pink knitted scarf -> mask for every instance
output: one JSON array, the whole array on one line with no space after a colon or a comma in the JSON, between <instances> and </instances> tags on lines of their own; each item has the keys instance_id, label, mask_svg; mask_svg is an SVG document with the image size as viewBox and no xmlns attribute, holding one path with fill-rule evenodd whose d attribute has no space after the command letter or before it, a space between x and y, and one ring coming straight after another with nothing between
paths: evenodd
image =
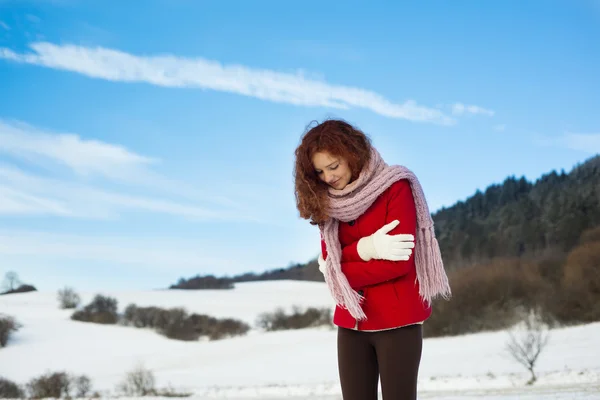
<instances>
[{"instance_id":1,"label":"pink knitted scarf","mask_svg":"<svg viewBox=\"0 0 600 400\"><path fill-rule=\"evenodd\" d=\"M376 149L372 148L370 161L361 172L358 178L341 190L329 188L329 204L328 211L329 219L320 228L327 250L326 269L325 278L330 291L337 304L347 309L353 317L359 320L367 319L360 304L364 298L351 288L346 277L341 270L341 245L338 238L339 221L346 222L356 219L368 209L381 193L398 180L409 179L417 212L417 226L414 253L418 283L420 287L420 297L429 304L437 294L447 299L452 295L444 268L438 243L435 237L433 222L421 185L414 174L403 166L387 166Z\"/></svg>"}]
</instances>

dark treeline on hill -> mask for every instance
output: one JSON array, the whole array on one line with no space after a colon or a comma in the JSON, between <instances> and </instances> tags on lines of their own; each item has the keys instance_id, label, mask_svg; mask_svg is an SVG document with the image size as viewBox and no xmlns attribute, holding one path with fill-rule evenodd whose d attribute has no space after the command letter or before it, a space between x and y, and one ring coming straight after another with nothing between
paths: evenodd
<instances>
[{"instance_id":1,"label":"dark treeline on hill","mask_svg":"<svg viewBox=\"0 0 600 400\"><path fill-rule=\"evenodd\" d=\"M169 289L229 289L233 288L235 283L257 281L280 280L324 281L322 275L318 269L318 265L315 259L305 264L296 264L287 268L281 268L267 271L260 273L249 272L231 277L224 277L218 278L213 275L198 275L188 279L180 278L177 284L171 285Z\"/></svg>"},{"instance_id":2,"label":"dark treeline on hill","mask_svg":"<svg viewBox=\"0 0 600 400\"><path fill-rule=\"evenodd\" d=\"M436 233L447 270L451 270L486 263L495 259L504 258L543 259L548 257L561 258L576 246L583 232L600 225L600 156L596 156L577 166L569 173L553 171L542 176L533 183L523 178L509 177L503 183L490 185L485 191L478 191L472 196L450 207L441 209L432 215L436 225ZM258 273L247 273L233 277L197 276L187 279L182 278L169 288L192 289L227 289L240 282L290 279L291 280L324 281L315 259L307 263Z\"/></svg>"},{"instance_id":3,"label":"dark treeline on hill","mask_svg":"<svg viewBox=\"0 0 600 400\"><path fill-rule=\"evenodd\" d=\"M450 269L486 262L499 257L515 257L530 256L534 258L543 254L570 251L577 243L582 233L586 230L600 225L600 156L596 156L577 166L569 174L553 172L544 175L533 184L522 178L510 177L501 184L489 186L484 192L478 191L471 197L433 215L436 226L436 232L446 267Z\"/></svg>"}]
</instances>

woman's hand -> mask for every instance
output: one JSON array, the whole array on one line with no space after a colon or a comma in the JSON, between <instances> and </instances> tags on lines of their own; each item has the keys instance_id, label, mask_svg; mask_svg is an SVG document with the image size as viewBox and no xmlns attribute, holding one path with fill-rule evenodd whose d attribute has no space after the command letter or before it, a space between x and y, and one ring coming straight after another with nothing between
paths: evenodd
<instances>
[{"instance_id":1,"label":"woman's hand","mask_svg":"<svg viewBox=\"0 0 600 400\"><path fill-rule=\"evenodd\" d=\"M357 245L357 250L359 255L364 261L368 261L372 259L380 259L392 261L407 261L411 255L414 247L414 236L410 234L387 235L392 230L400 223L397 219L381 228L371 235L360 239Z\"/></svg>"},{"instance_id":2,"label":"woman's hand","mask_svg":"<svg viewBox=\"0 0 600 400\"><path fill-rule=\"evenodd\" d=\"M319 269L321 272L321 273L325 274L326 268L326 262L323 257L322 254L322 252L320 252L318 259Z\"/></svg>"}]
</instances>

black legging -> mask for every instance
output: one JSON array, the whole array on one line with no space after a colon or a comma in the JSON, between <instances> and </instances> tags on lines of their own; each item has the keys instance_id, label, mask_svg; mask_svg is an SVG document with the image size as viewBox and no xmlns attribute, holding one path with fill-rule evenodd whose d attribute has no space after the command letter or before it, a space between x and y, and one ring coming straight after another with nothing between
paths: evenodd
<instances>
[{"instance_id":1,"label":"black legging","mask_svg":"<svg viewBox=\"0 0 600 400\"><path fill-rule=\"evenodd\" d=\"M420 324L376 332L362 332L338 327L338 364L343 400L377 400L378 388L378 380L381 380L383 400L410 400L417 399L417 380L422 350L422 328Z\"/></svg>"}]
</instances>

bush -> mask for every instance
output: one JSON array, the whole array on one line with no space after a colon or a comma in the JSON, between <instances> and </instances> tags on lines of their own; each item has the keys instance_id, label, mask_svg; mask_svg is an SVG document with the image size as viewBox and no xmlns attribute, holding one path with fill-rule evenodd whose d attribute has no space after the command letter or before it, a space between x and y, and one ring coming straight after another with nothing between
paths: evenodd
<instances>
[{"instance_id":1,"label":"bush","mask_svg":"<svg viewBox=\"0 0 600 400\"><path fill-rule=\"evenodd\" d=\"M32 379L27 385L28 390L30 397L35 399L50 398L70 397L70 393L72 389L71 381L67 373L63 372L55 372L46 374L37 378Z\"/></svg>"},{"instance_id":2,"label":"bush","mask_svg":"<svg viewBox=\"0 0 600 400\"><path fill-rule=\"evenodd\" d=\"M594 322L600 320L600 240L595 241L588 238L575 248L569 254L563 268L561 295L556 297L554 313L561 322L568 323ZM592 231L587 236L592 236L596 231Z\"/></svg>"},{"instance_id":3,"label":"bush","mask_svg":"<svg viewBox=\"0 0 600 400\"><path fill-rule=\"evenodd\" d=\"M129 397L157 396L164 397L176 397L180 398L184 397L188 397L192 395L192 393L181 393L172 388L157 389L155 386L155 378L152 371L139 365L127 373L125 378L117 387L117 391L122 394Z\"/></svg>"},{"instance_id":4,"label":"bush","mask_svg":"<svg viewBox=\"0 0 600 400\"><path fill-rule=\"evenodd\" d=\"M185 392L179 392L172 388L173 387L169 387L167 388L159 389L157 393L157 395L161 397L180 398L188 397L192 396L193 393Z\"/></svg>"},{"instance_id":5,"label":"bush","mask_svg":"<svg viewBox=\"0 0 600 400\"><path fill-rule=\"evenodd\" d=\"M273 312L269 312L263 313L258 317L257 324L260 328L269 331L273 331L295 329L301 329L326 325L331 326L331 310L327 308L315 308L311 307L303 311L298 307L293 307L291 314L287 315L282 308L278 308Z\"/></svg>"},{"instance_id":6,"label":"bush","mask_svg":"<svg viewBox=\"0 0 600 400\"><path fill-rule=\"evenodd\" d=\"M143 328L151 328L155 330L159 333L171 339L191 341L196 340L204 336L211 340L215 340L230 337L244 335L249 331L250 326L241 321L230 319L219 319L206 315L193 313L189 315L184 308L163 309L156 307L138 307L134 304L131 304L126 307L123 317L123 324Z\"/></svg>"},{"instance_id":7,"label":"bush","mask_svg":"<svg viewBox=\"0 0 600 400\"><path fill-rule=\"evenodd\" d=\"M530 380L526 383L529 385L533 384L537 379L535 372L535 366L540 355L547 345L549 337L549 332L543 321L541 316L532 310L530 314L524 321L524 329L516 329L509 333L510 340L507 343L506 348L510 356L517 362L523 366L529 371L531 375Z\"/></svg>"},{"instance_id":8,"label":"bush","mask_svg":"<svg viewBox=\"0 0 600 400\"><path fill-rule=\"evenodd\" d=\"M198 340L200 336L200 332L197 331L193 320L188 317L185 310L179 308L175 308L166 313L160 313L159 315L163 317L159 320L159 324L157 327L157 331L168 338L172 339L190 341Z\"/></svg>"},{"instance_id":9,"label":"bush","mask_svg":"<svg viewBox=\"0 0 600 400\"><path fill-rule=\"evenodd\" d=\"M76 393L76 398L87 397L91 393L92 389L92 383L90 378L84 375L80 375L82 376L74 377L73 382L75 387Z\"/></svg>"},{"instance_id":10,"label":"bush","mask_svg":"<svg viewBox=\"0 0 600 400\"><path fill-rule=\"evenodd\" d=\"M542 278L539 265L534 263L518 259L498 259L487 265L478 265L451 271L448 275L453 294L451 300L434 302L432 315L424 326L424 336L456 335L487 330L497 330L506 328L518 322L531 309L546 305L552 295L552 285Z\"/></svg>"},{"instance_id":11,"label":"bush","mask_svg":"<svg viewBox=\"0 0 600 400\"><path fill-rule=\"evenodd\" d=\"M79 295L72 288L66 287L59 291L57 297L58 297L59 305L61 309L72 309L77 307L80 303L81 299Z\"/></svg>"},{"instance_id":12,"label":"bush","mask_svg":"<svg viewBox=\"0 0 600 400\"><path fill-rule=\"evenodd\" d=\"M209 340L218 340L238 336L242 336L246 334L250 329L249 325L241 321L229 318L225 318L217 321L208 332L208 336Z\"/></svg>"},{"instance_id":13,"label":"bush","mask_svg":"<svg viewBox=\"0 0 600 400\"><path fill-rule=\"evenodd\" d=\"M26 284L22 284L15 289L6 291L2 293L0 293L2 295L14 294L19 293L24 293L36 291L38 290L32 285Z\"/></svg>"},{"instance_id":14,"label":"bush","mask_svg":"<svg viewBox=\"0 0 600 400\"><path fill-rule=\"evenodd\" d=\"M26 397L23 389L16 383L4 378L0 377L0 398L8 399L7 398L13 399L18 398L22 398Z\"/></svg>"},{"instance_id":15,"label":"bush","mask_svg":"<svg viewBox=\"0 0 600 400\"><path fill-rule=\"evenodd\" d=\"M122 392L125 395L130 397L139 396L152 396L157 394L157 390L155 388L155 378L153 372L141 366L138 366L126 374L124 381L118 386L118 391Z\"/></svg>"},{"instance_id":16,"label":"bush","mask_svg":"<svg viewBox=\"0 0 600 400\"><path fill-rule=\"evenodd\" d=\"M89 395L91 390L91 380L85 375L78 376L69 374L61 370L60 372L48 373L33 379L27 384L27 388L30 398L36 399L49 398L71 398L73 393L77 397L85 397Z\"/></svg>"},{"instance_id":17,"label":"bush","mask_svg":"<svg viewBox=\"0 0 600 400\"><path fill-rule=\"evenodd\" d=\"M86 306L85 306L83 310L79 310L74 313L71 318L78 321L89 322L104 324L114 324L118 322L118 303L116 299L100 295L96 295L92 302Z\"/></svg>"},{"instance_id":18,"label":"bush","mask_svg":"<svg viewBox=\"0 0 600 400\"><path fill-rule=\"evenodd\" d=\"M6 347L7 344L13 332L15 332L22 326L16 322L16 321L13 317L6 315L0 315L0 347Z\"/></svg>"},{"instance_id":19,"label":"bush","mask_svg":"<svg viewBox=\"0 0 600 400\"><path fill-rule=\"evenodd\" d=\"M134 304L129 304L125 309L123 316L123 322L124 324L133 326L137 328L153 328L157 325L159 318L160 309L156 307L138 307Z\"/></svg>"}]
</instances>

